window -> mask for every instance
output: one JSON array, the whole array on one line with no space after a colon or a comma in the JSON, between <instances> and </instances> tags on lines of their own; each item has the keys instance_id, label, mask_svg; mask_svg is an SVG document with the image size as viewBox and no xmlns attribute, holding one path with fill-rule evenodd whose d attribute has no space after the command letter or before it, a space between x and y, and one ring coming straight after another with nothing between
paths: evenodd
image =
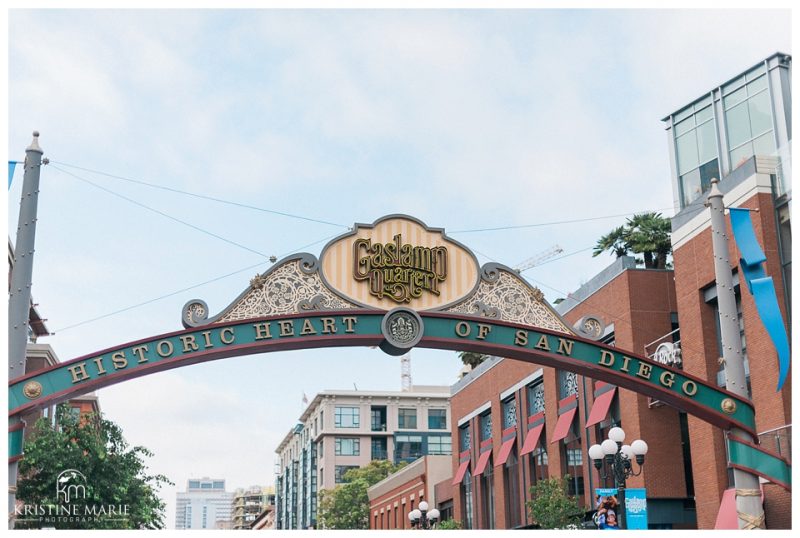
<instances>
[{"instance_id":1,"label":"window","mask_svg":"<svg viewBox=\"0 0 800 538\"><path fill-rule=\"evenodd\" d=\"M335 427L340 428L359 428L360 424L359 407L349 407L337 406L335 409Z\"/></svg>"},{"instance_id":2,"label":"window","mask_svg":"<svg viewBox=\"0 0 800 538\"><path fill-rule=\"evenodd\" d=\"M513 528L519 526L521 522L520 489L518 468L519 468L516 448L513 448L507 459L503 469L505 489L506 513L506 523L508 527Z\"/></svg>"},{"instance_id":3,"label":"window","mask_svg":"<svg viewBox=\"0 0 800 538\"><path fill-rule=\"evenodd\" d=\"M560 442L562 461L562 474L569 475L568 488L568 494L577 497L580 505L584 505L583 456L580 438L571 433L567 439L573 438L565 442Z\"/></svg>"},{"instance_id":4,"label":"window","mask_svg":"<svg viewBox=\"0 0 800 538\"><path fill-rule=\"evenodd\" d=\"M346 472L352 469L358 469L358 466L348 466L337 465L335 468L335 484L345 483L346 481L344 476Z\"/></svg>"},{"instance_id":5,"label":"window","mask_svg":"<svg viewBox=\"0 0 800 538\"><path fill-rule=\"evenodd\" d=\"M479 424L480 422L480 441L484 441L488 439L492 438L492 419L491 414L492 413L488 412L480 416Z\"/></svg>"},{"instance_id":6,"label":"window","mask_svg":"<svg viewBox=\"0 0 800 538\"><path fill-rule=\"evenodd\" d=\"M430 455L448 455L452 454L451 437L450 435L431 435L427 437L428 445L428 449L427 453Z\"/></svg>"},{"instance_id":7,"label":"window","mask_svg":"<svg viewBox=\"0 0 800 538\"><path fill-rule=\"evenodd\" d=\"M545 410L544 385L540 377L534 384L528 386L528 416L533 416Z\"/></svg>"},{"instance_id":8,"label":"window","mask_svg":"<svg viewBox=\"0 0 800 538\"><path fill-rule=\"evenodd\" d=\"M379 438L371 438L371 460L384 460L388 459L387 440L384 436Z\"/></svg>"},{"instance_id":9,"label":"window","mask_svg":"<svg viewBox=\"0 0 800 538\"><path fill-rule=\"evenodd\" d=\"M502 403L503 421L503 429L509 428L517 425L517 406L515 397L512 397L506 400Z\"/></svg>"},{"instance_id":10,"label":"window","mask_svg":"<svg viewBox=\"0 0 800 538\"><path fill-rule=\"evenodd\" d=\"M371 407L371 431L386 431L387 426L386 421L386 407Z\"/></svg>"},{"instance_id":11,"label":"window","mask_svg":"<svg viewBox=\"0 0 800 538\"><path fill-rule=\"evenodd\" d=\"M723 88L723 101L727 129L731 168L734 169L754 155L770 155L776 152L773 128L771 104L765 67L759 67L741 77Z\"/></svg>"},{"instance_id":12,"label":"window","mask_svg":"<svg viewBox=\"0 0 800 538\"><path fill-rule=\"evenodd\" d=\"M673 131L675 138L676 161L681 195L681 207L685 207L696 199L710 188L710 180L715 177L720 178L717 149L717 137L711 100L709 96L678 113L673 119Z\"/></svg>"},{"instance_id":13,"label":"window","mask_svg":"<svg viewBox=\"0 0 800 538\"><path fill-rule=\"evenodd\" d=\"M610 429L617 426L621 427L619 399L619 395L615 395L613 399L606 418L595 426L596 439L598 444L608 438L608 433ZM614 480L613 476L607 476L605 480L601 479L601 487L614 487Z\"/></svg>"},{"instance_id":14,"label":"window","mask_svg":"<svg viewBox=\"0 0 800 538\"><path fill-rule=\"evenodd\" d=\"M482 514L483 528L490 529L495 529L495 514L494 471L493 461L490 460L486 469L480 476L482 504Z\"/></svg>"},{"instance_id":15,"label":"window","mask_svg":"<svg viewBox=\"0 0 800 538\"><path fill-rule=\"evenodd\" d=\"M335 454L343 456L356 456L360 455L360 440L357 438L341 438L337 437L335 440Z\"/></svg>"},{"instance_id":16,"label":"window","mask_svg":"<svg viewBox=\"0 0 800 538\"><path fill-rule=\"evenodd\" d=\"M446 416L447 412L446 409L428 409L428 429L447 429L447 423Z\"/></svg>"},{"instance_id":17,"label":"window","mask_svg":"<svg viewBox=\"0 0 800 538\"><path fill-rule=\"evenodd\" d=\"M422 435L395 435L395 461L412 461L417 459L423 455L422 446Z\"/></svg>"},{"instance_id":18,"label":"window","mask_svg":"<svg viewBox=\"0 0 800 538\"><path fill-rule=\"evenodd\" d=\"M472 529L473 527L474 516L473 507L472 482L473 484L471 472L468 468L462 482L463 486L462 493L463 519L462 521L464 529Z\"/></svg>"},{"instance_id":19,"label":"window","mask_svg":"<svg viewBox=\"0 0 800 538\"><path fill-rule=\"evenodd\" d=\"M549 477L548 462L548 458L545 446L541 442L530 456L530 465L531 487L538 481L547 479Z\"/></svg>"},{"instance_id":20,"label":"window","mask_svg":"<svg viewBox=\"0 0 800 538\"><path fill-rule=\"evenodd\" d=\"M471 438L469 426L469 422L459 427L460 447L460 452L463 452L471 448Z\"/></svg>"},{"instance_id":21,"label":"window","mask_svg":"<svg viewBox=\"0 0 800 538\"><path fill-rule=\"evenodd\" d=\"M400 408L398 411L398 428L403 429L417 429L417 410L412 408Z\"/></svg>"},{"instance_id":22,"label":"window","mask_svg":"<svg viewBox=\"0 0 800 538\"><path fill-rule=\"evenodd\" d=\"M783 273L783 280L785 295L787 301L789 314L791 317L791 259L791 216L788 203L785 203L776 209L778 223L779 243Z\"/></svg>"},{"instance_id":23,"label":"window","mask_svg":"<svg viewBox=\"0 0 800 538\"><path fill-rule=\"evenodd\" d=\"M748 398L752 397L751 391L749 362L747 352L747 345L744 328L744 324L741 305L741 297L739 284L734 285L738 324L741 343L741 347L747 386L747 394ZM714 318L716 323L718 350L719 357L723 357L723 352L721 334L719 320L719 311L717 299L714 297L711 302L715 311ZM717 385L724 388L726 384L725 369L724 363L720 363L717 375Z\"/></svg>"}]
</instances>

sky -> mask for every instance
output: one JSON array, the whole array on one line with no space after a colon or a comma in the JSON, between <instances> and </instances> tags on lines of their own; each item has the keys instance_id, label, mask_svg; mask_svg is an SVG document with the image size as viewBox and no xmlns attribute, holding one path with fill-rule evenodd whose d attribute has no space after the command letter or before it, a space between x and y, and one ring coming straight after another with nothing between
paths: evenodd
<instances>
[{"instance_id":1,"label":"sky","mask_svg":"<svg viewBox=\"0 0 800 538\"><path fill-rule=\"evenodd\" d=\"M318 255L325 243L357 222L370 222L391 213L409 213L473 249L481 263L497 261L512 267L558 244L564 253L522 274L552 302L579 287L614 260L611 255L591 256L596 240L634 213L653 209L669 217L675 212L667 140L661 119L775 52L791 53L791 14L786 10L167 10L18 10L8 11L8 159L22 161L34 129L51 164L42 169L32 294L53 335L45 338L62 361L111 346L181 328L180 309L189 299L205 299L214 316L246 289L252 276L269 268L269 257L305 251ZM302 398L326 389L400 390L400 362L376 349L347 349L286 352L221 360L140 378L98 391L103 412L122 427L130 443L151 448L150 470L167 475L176 485L162 489L169 528L174 526L174 497L190 477L226 478L228 489L273 483L274 449L300 416ZM455 352L413 350L412 377L416 384L452 385L461 366ZM14 242L22 177L19 169L8 192L8 234ZM227 204L143 185L137 181L241 204Z\"/></svg>"}]
</instances>

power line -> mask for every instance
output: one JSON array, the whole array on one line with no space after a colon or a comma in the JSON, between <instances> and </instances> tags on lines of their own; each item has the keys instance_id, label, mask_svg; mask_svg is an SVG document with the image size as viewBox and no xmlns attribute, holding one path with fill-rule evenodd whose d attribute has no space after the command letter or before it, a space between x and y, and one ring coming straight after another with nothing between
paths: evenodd
<instances>
[{"instance_id":1,"label":"power line","mask_svg":"<svg viewBox=\"0 0 800 538\"><path fill-rule=\"evenodd\" d=\"M226 238L204 229L154 208L120 194L61 168L57 166L53 166L51 162L51 166L57 170L72 177L110 194L169 219L184 225L190 228L255 254L268 258L268 255Z\"/></svg>"},{"instance_id":2,"label":"power line","mask_svg":"<svg viewBox=\"0 0 800 538\"><path fill-rule=\"evenodd\" d=\"M278 211L224 199L165 186L96 170L58 161L51 161L51 164L57 164L104 176L111 178L166 191L234 206L278 215L317 223L335 226L344 228L348 228L348 226L341 224L304 216Z\"/></svg>"},{"instance_id":3,"label":"power line","mask_svg":"<svg viewBox=\"0 0 800 538\"><path fill-rule=\"evenodd\" d=\"M672 207L653 210L648 210L624 213L620 214L569 220L547 222L521 225L516 225L497 227L448 231L448 234L461 233L473 233L491 231L495 231L530 228L537 227L593 221L634 215L644 213L650 211L661 211L673 208Z\"/></svg>"},{"instance_id":4,"label":"power line","mask_svg":"<svg viewBox=\"0 0 800 538\"><path fill-rule=\"evenodd\" d=\"M266 264L268 261L263 261L243 268L193 285L132 305L89 319L58 329L51 334L54 334L109 317L137 308L174 296L179 294L241 273ZM293 253L327 240L331 239L338 234L335 234L302 246L287 253L280 256L281 258Z\"/></svg>"}]
</instances>

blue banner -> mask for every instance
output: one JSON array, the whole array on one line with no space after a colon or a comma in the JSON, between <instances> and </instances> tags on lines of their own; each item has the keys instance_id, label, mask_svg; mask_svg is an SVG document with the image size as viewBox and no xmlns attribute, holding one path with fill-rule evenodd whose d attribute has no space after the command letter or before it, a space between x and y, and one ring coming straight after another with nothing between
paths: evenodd
<instances>
[{"instance_id":1,"label":"blue banner","mask_svg":"<svg viewBox=\"0 0 800 538\"><path fill-rule=\"evenodd\" d=\"M8 161L8 189L10 190L11 183L12 183L15 166L17 163L17 161Z\"/></svg>"},{"instance_id":2,"label":"blue banner","mask_svg":"<svg viewBox=\"0 0 800 538\"><path fill-rule=\"evenodd\" d=\"M648 527L646 488L633 488L625 490L625 515L626 513L625 526L627 530L646 530Z\"/></svg>"},{"instance_id":3,"label":"blue banner","mask_svg":"<svg viewBox=\"0 0 800 538\"><path fill-rule=\"evenodd\" d=\"M777 391L781 390L788 374L790 357L789 343L783 319L779 307L772 277L768 277L763 267L763 263L766 258L756 238L750 216L750 210L738 208L730 208L731 222L735 241L741 254L740 267L748 288L754 299L760 319L771 339L778 355L779 365L779 374Z\"/></svg>"}]
</instances>

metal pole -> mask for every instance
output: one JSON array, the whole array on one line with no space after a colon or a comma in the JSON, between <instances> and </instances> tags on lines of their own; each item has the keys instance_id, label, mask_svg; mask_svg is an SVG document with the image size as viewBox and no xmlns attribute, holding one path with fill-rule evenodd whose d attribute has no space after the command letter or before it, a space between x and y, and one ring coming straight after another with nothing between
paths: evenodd
<instances>
[{"instance_id":1,"label":"metal pole","mask_svg":"<svg viewBox=\"0 0 800 538\"><path fill-rule=\"evenodd\" d=\"M43 151L38 144L38 132L34 130L32 143L26 150L24 173L14 257L9 295L9 357L9 381L25 375L26 352L28 335L33 263L40 175ZM18 463L22 453L22 443L24 436L24 424L19 418L15 417L9 420L9 427L8 528L14 528Z\"/></svg>"},{"instance_id":2,"label":"metal pole","mask_svg":"<svg viewBox=\"0 0 800 538\"><path fill-rule=\"evenodd\" d=\"M711 187L706 205L710 208L712 239L721 337L727 390L744 398L748 398L737 311L730 263L724 211L723 195L718 186L719 180L715 178L711 180ZM739 528L764 528L764 514L761 501L759 480L757 476L737 469L733 469ZM730 432L741 438L755 441L748 433L738 428L731 428Z\"/></svg>"}]
</instances>

